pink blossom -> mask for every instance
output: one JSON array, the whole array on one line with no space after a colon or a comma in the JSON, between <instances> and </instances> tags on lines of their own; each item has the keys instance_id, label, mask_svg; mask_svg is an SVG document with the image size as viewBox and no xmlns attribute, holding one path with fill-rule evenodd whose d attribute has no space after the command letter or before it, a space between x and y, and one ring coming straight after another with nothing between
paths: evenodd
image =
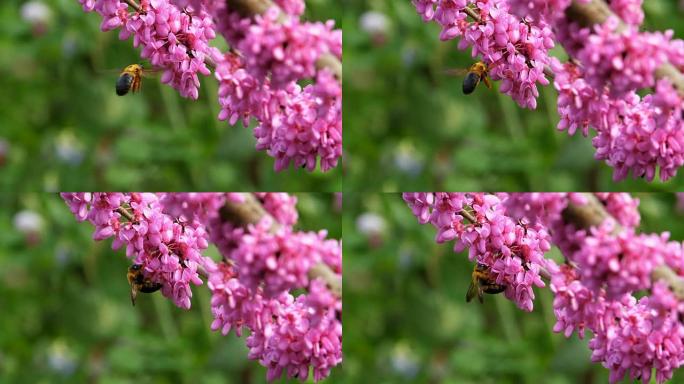
<instances>
[{"instance_id":1,"label":"pink blossom","mask_svg":"<svg viewBox=\"0 0 684 384\"><path fill-rule=\"evenodd\" d=\"M203 226L197 221L180 224L162 212L163 208L157 196L149 193L94 193L89 207L84 208L83 204L89 197L85 194L62 194L63 198L70 206L78 219L82 219L84 210L88 209L87 219L96 227L93 236L95 240L102 240L114 236L112 247L116 249L126 246L126 254L135 264L143 265L145 277L163 285L161 289L163 295L173 300L176 305L185 309L190 309L192 293L190 283L197 285L203 284L196 269L206 261L200 252L208 246L206 233Z\"/></svg>"},{"instance_id":2,"label":"pink blossom","mask_svg":"<svg viewBox=\"0 0 684 384\"><path fill-rule=\"evenodd\" d=\"M581 339L588 328L593 336L589 343L593 361L601 363L610 370L610 382L618 382L628 373L630 378L648 382L654 369L656 382L661 383L671 378L673 372L684 360L684 326L680 321L684 306L663 281L653 281L653 272L656 267L667 265L676 273L681 273L684 258L681 242L669 241L669 234L636 234L635 228L639 223L638 200L624 193L596 193L596 197L611 216L595 227L579 228L565 212L572 205L585 205L589 198L580 193L501 193L494 195L475 193L407 193L402 196L421 223L429 222L438 229L437 242L457 239L456 251L469 247L469 257L489 266L498 283L506 285L505 295L522 309L530 311L533 298L532 285L543 286L540 270L550 279L549 286L554 295L553 308L556 320L553 330L570 337L575 330ZM560 266L543 255L549 248L549 236L560 249L565 260ZM649 291L637 301L635 293Z\"/></svg>"},{"instance_id":3,"label":"pink blossom","mask_svg":"<svg viewBox=\"0 0 684 384\"><path fill-rule=\"evenodd\" d=\"M489 75L494 80L501 80L500 92L511 96L519 105L526 108L535 109L538 95L537 83L544 85L550 84L544 73L544 68L550 61L547 51L554 46L551 28L542 20L531 23L509 13L508 2L500 0L486 0L474 1L459 0L423 1L417 0L412 2L426 21L430 20L435 21L442 26L440 39L447 40L461 37L458 47L462 49L472 46L472 57L481 56L488 67ZM474 3L477 12L480 21L468 21L464 8Z\"/></svg>"},{"instance_id":4,"label":"pink blossom","mask_svg":"<svg viewBox=\"0 0 684 384\"><path fill-rule=\"evenodd\" d=\"M468 247L470 260L489 267L498 284L506 285L505 295L522 309L531 311L533 306L534 293L531 286L541 287L545 286L539 274L545 263L543 255L550 247L550 236L540 224L530 225L520 224L507 217L505 212L506 208L498 196L480 193L435 193L430 216L430 223L437 228L436 242L456 240L454 248L457 252ZM408 193L403 196L418 217L425 217L423 201L432 200L432 196L424 196ZM467 215L473 217L475 221L466 219Z\"/></svg>"},{"instance_id":5,"label":"pink blossom","mask_svg":"<svg viewBox=\"0 0 684 384\"><path fill-rule=\"evenodd\" d=\"M285 372L289 378L296 377L301 380L307 380L309 371L309 366L313 366L314 381L318 382L328 376L330 368L341 362L341 340L342 330L341 323L336 320L334 309L313 321L311 312L306 303L306 296L300 296L294 301L290 296L289 300L271 301L272 321L264 323L262 332L256 332L247 338L247 345L250 349L249 358L258 359L261 364L268 368L267 378L269 381L278 378Z\"/></svg>"},{"instance_id":6,"label":"pink blossom","mask_svg":"<svg viewBox=\"0 0 684 384\"><path fill-rule=\"evenodd\" d=\"M334 23L330 21L326 23L300 23L297 18L289 18L282 22L279 18L280 12L279 8L273 7L262 15L256 16L254 22L249 28L244 38L239 41L236 47L243 55L245 66L251 74L261 81L270 73L270 85L275 88L281 88L298 79L314 77L317 71L315 64L318 58L325 53L336 53L341 52L341 31L333 29Z\"/></svg>"},{"instance_id":7,"label":"pink blossom","mask_svg":"<svg viewBox=\"0 0 684 384\"><path fill-rule=\"evenodd\" d=\"M244 16L236 10L227 8L227 2L204 0L140 0L138 8L129 10L129 5L119 0L79 0L86 11L97 11L103 18L102 31L120 28L119 38L124 39L133 38L133 45L141 48L141 56L163 72L160 80L177 89L182 96L194 99L199 97L199 74L210 75L208 63L215 64L215 75L219 82L220 120L228 120L232 126L239 120L247 127L252 117L259 121L254 132L257 141L257 149L264 150L276 159L274 169L278 171L288 168L290 164L312 171L320 164L320 170L324 172L336 167L342 152L342 134L341 83L328 71L319 69L319 60L324 56L342 59L342 31L334 28L334 21L318 22L307 22L300 20L306 4L301 0L278 0L265 13L253 16ZM210 44L218 30L228 41L232 49L223 54ZM315 79L313 83L302 88L297 82L307 79Z\"/></svg>"},{"instance_id":8,"label":"pink blossom","mask_svg":"<svg viewBox=\"0 0 684 384\"><path fill-rule=\"evenodd\" d=\"M88 220L95 226L94 237L98 241L112 236L114 250L125 246L127 255L136 264L142 264L145 277L162 285L161 292L181 308L190 309L192 294L190 284L200 285L199 270L204 270L211 295L212 329L227 334L233 330L238 337L246 328L251 335L246 339L250 357L268 368L267 380L275 380L284 374L305 381L311 368L315 381L323 380L342 359L342 345L341 300L316 273L308 276L314 264L327 264L335 277L341 280L342 268L342 249L339 241L327 238L327 231L297 232L291 228L297 222L296 198L285 193L258 193L254 195L267 213L258 224L244 226L223 219L222 210L226 204L242 204L248 199L241 193L64 193L62 197L78 221ZM208 241L214 242L225 259L218 263L201 254L208 247ZM291 294L297 290L307 290L296 297Z\"/></svg>"},{"instance_id":9,"label":"pink blossom","mask_svg":"<svg viewBox=\"0 0 684 384\"><path fill-rule=\"evenodd\" d=\"M278 222L287 226L292 226L298 221L298 213L296 209L297 199L295 196L285 193L270 193L260 192L262 193L254 193L260 200L266 211L268 211Z\"/></svg>"}]
</instances>

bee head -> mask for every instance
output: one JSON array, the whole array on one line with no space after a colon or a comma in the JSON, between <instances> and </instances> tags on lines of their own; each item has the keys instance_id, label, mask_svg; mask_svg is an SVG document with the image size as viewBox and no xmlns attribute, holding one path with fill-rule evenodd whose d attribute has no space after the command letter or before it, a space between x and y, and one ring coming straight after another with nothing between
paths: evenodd
<instances>
[{"instance_id":1,"label":"bee head","mask_svg":"<svg viewBox=\"0 0 684 384\"><path fill-rule=\"evenodd\" d=\"M140 264L134 264L130 266L130 270L135 271L139 271L142 267L142 265Z\"/></svg>"}]
</instances>

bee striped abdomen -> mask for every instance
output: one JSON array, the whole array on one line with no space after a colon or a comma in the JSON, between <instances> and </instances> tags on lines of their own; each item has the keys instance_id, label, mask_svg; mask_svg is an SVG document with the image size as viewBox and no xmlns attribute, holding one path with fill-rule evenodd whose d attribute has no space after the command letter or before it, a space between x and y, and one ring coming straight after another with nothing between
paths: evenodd
<instances>
[{"instance_id":1,"label":"bee striped abdomen","mask_svg":"<svg viewBox=\"0 0 684 384\"><path fill-rule=\"evenodd\" d=\"M146 293L150 293L155 292L161 288L163 284L157 283L155 283L149 280L145 280L147 281L144 281L140 289L141 292Z\"/></svg>"},{"instance_id":2,"label":"bee striped abdomen","mask_svg":"<svg viewBox=\"0 0 684 384\"><path fill-rule=\"evenodd\" d=\"M482 289L484 293L491 294L497 294L502 292L505 291L506 287L505 285L502 285L486 281L480 280L480 286Z\"/></svg>"},{"instance_id":3,"label":"bee striped abdomen","mask_svg":"<svg viewBox=\"0 0 684 384\"><path fill-rule=\"evenodd\" d=\"M491 294L497 294L506 290L506 285L498 284L489 267L483 264L477 263L474 268L471 278L471 282L466 295L466 302L470 302L476 295L482 304L483 300L482 297L484 293Z\"/></svg>"},{"instance_id":4,"label":"bee striped abdomen","mask_svg":"<svg viewBox=\"0 0 684 384\"><path fill-rule=\"evenodd\" d=\"M127 278L131 286L131 301L134 306L138 292L151 293L156 291L162 288L162 284L154 282L150 279L145 277L143 273L143 266L139 264L133 264L128 268Z\"/></svg>"},{"instance_id":5,"label":"bee striped abdomen","mask_svg":"<svg viewBox=\"0 0 684 384\"><path fill-rule=\"evenodd\" d=\"M474 72L469 72L464 79L463 84L463 93L467 95L468 94L472 93L481 80L481 76L478 74Z\"/></svg>"},{"instance_id":6,"label":"bee striped abdomen","mask_svg":"<svg viewBox=\"0 0 684 384\"><path fill-rule=\"evenodd\" d=\"M133 76L128 73L122 73L120 77L117 79L116 86L116 91L117 95L122 96L128 93L130 89L133 82Z\"/></svg>"}]
</instances>

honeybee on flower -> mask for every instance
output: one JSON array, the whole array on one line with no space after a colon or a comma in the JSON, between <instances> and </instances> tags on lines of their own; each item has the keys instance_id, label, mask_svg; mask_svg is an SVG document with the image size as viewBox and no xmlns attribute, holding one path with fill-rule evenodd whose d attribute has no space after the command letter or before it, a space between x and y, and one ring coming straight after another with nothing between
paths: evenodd
<instances>
[{"instance_id":1,"label":"honeybee on flower","mask_svg":"<svg viewBox=\"0 0 684 384\"><path fill-rule=\"evenodd\" d=\"M131 300L134 307L135 303L138 292L149 293L155 292L161 288L162 284L154 282L150 279L145 277L143 273L143 269L141 264L134 264L129 267L127 274L128 281L131 286Z\"/></svg>"},{"instance_id":2,"label":"honeybee on flower","mask_svg":"<svg viewBox=\"0 0 684 384\"><path fill-rule=\"evenodd\" d=\"M481 304L483 301L483 293L496 294L503 292L506 288L506 286L501 284L497 284L495 279L491 272L491 269L487 266L477 262L473 270L471 282L466 295L466 301L469 302L476 296L476 294Z\"/></svg>"}]
</instances>

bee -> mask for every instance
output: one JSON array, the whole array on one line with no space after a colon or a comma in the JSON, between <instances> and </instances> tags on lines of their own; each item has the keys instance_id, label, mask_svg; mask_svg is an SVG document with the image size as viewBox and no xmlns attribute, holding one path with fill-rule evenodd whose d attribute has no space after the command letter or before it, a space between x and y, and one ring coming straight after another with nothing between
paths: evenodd
<instances>
[{"instance_id":1,"label":"bee","mask_svg":"<svg viewBox=\"0 0 684 384\"><path fill-rule=\"evenodd\" d=\"M471 65L468 70L462 69L451 69L446 71L447 74L452 75L466 75L464 79L462 89L464 94L471 94L482 80L489 89L493 88L488 77L488 67L483 61L479 61Z\"/></svg>"},{"instance_id":2,"label":"bee","mask_svg":"<svg viewBox=\"0 0 684 384\"><path fill-rule=\"evenodd\" d=\"M141 264L132 264L128 269L127 276L129 283L131 286L131 297L132 305L135 306L135 302L138 292L149 293L155 292L161 288L162 284L153 282L151 279L145 277L143 273L143 269Z\"/></svg>"},{"instance_id":3,"label":"bee","mask_svg":"<svg viewBox=\"0 0 684 384\"><path fill-rule=\"evenodd\" d=\"M120 96L126 95L130 91L134 93L140 90L143 76L149 73L159 72L161 70L156 68L144 69L142 65L138 64L131 64L124 68L116 82L116 94Z\"/></svg>"},{"instance_id":4,"label":"bee","mask_svg":"<svg viewBox=\"0 0 684 384\"><path fill-rule=\"evenodd\" d=\"M497 284L493 276L489 267L480 263L476 263L472 275L472 279L466 295L466 302L470 302L476 294L481 304L483 301L483 293L496 294L503 292L506 288L506 286L501 284Z\"/></svg>"},{"instance_id":5,"label":"bee","mask_svg":"<svg viewBox=\"0 0 684 384\"><path fill-rule=\"evenodd\" d=\"M142 81L143 69L142 65L136 64L131 64L124 68L116 82L116 91L117 95L122 96L128 93L129 91L136 92L140 89Z\"/></svg>"}]
</instances>

